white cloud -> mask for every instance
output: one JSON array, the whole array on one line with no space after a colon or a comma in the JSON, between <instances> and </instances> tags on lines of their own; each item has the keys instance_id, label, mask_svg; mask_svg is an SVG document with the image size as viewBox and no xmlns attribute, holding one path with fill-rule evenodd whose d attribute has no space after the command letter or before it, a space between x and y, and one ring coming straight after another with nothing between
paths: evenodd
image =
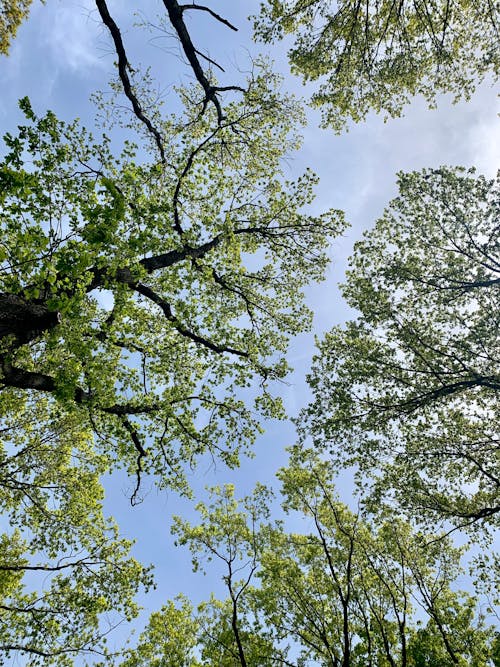
<instances>
[{"instance_id":1,"label":"white cloud","mask_svg":"<svg viewBox=\"0 0 500 667\"><path fill-rule=\"evenodd\" d=\"M470 140L472 147L473 164L476 166L479 172L491 177L496 175L498 169L500 169L500 131L498 113L494 118L491 113L488 118L482 118L481 121L474 125L470 133ZM500 104L497 103L497 110L500 111Z\"/></svg>"},{"instance_id":2,"label":"white cloud","mask_svg":"<svg viewBox=\"0 0 500 667\"><path fill-rule=\"evenodd\" d=\"M103 58L103 53L95 45L102 32L102 27L96 16L95 7L89 3L73 5L67 6L60 4L53 5L47 13L43 15L43 9L39 15L44 24L44 45L50 49L51 56L59 69L67 69L85 75L89 69L110 67L107 59Z\"/></svg>"}]
</instances>

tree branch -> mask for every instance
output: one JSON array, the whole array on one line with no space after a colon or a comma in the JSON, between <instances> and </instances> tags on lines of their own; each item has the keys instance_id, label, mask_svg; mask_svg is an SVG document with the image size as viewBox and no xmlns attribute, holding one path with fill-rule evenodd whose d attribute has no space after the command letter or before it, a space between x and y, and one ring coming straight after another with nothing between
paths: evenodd
<instances>
[{"instance_id":1,"label":"tree branch","mask_svg":"<svg viewBox=\"0 0 500 667\"><path fill-rule=\"evenodd\" d=\"M218 14L211 9L207 7L193 3L189 5L181 5L179 6L182 12L189 10L198 10L207 12L214 18L228 27L234 31L238 31L238 28L233 25L229 21Z\"/></svg>"},{"instance_id":2,"label":"tree branch","mask_svg":"<svg viewBox=\"0 0 500 667\"><path fill-rule=\"evenodd\" d=\"M131 68L127 58L120 31L117 25L111 16L107 6L105 0L95 0L100 15L103 22L110 31L118 58L117 66L120 80L125 94L131 103L135 115L147 128L154 138L161 157L161 161L165 164L166 160L163 142L160 132L155 128L150 120L145 114L133 90L127 70Z\"/></svg>"},{"instance_id":3,"label":"tree branch","mask_svg":"<svg viewBox=\"0 0 500 667\"><path fill-rule=\"evenodd\" d=\"M395 406L390 406L389 409L396 407L405 411L412 412L419 406L427 404L445 396L452 395L459 393L465 390L477 387L485 387L496 391L500 390L500 381L497 377L493 376L488 377L484 376L478 376L472 379L460 381L454 383L446 384L401 402ZM388 406L380 405L375 407L388 409Z\"/></svg>"},{"instance_id":4,"label":"tree branch","mask_svg":"<svg viewBox=\"0 0 500 667\"><path fill-rule=\"evenodd\" d=\"M142 465L142 459L147 456L147 452L143 447L136 429L126 416L121 416L121 422L130 435L135 448L137 450L138 454L136 461L136 486L130 500L131 505L133 506L137 504L136 498L141 484L141 473L143 472Z\"/></svg>"},{"instance_id":5,"label":"tree branch","mask_svg":"<svg viewBox=\"0 0 500 667\"><path fill-rule=\"evenodd\" d=\"M205 60L209 63L216 67L223 72L225 72L224 68L215 61L208 56L197 49L195 49L197 55L204 59Z\"/></svg>"},{"instance_id":6,"label":"tree branch","mask_svg":"<svg viewBox=\"0 0 500 667\"><path fill-rule=\"evenodd\" d=\"M145 268L148 273L174 265L189 258L199 258L203 256L222 242L222 235L219 235L197 247L184 246L181 250L175 250L162 254L140 260L140 264Z\"/></svg>"},{"instance_id":7,"label":"tree branch","mask_svg":"<svg viewBox=\"0 0 500 667\"><path fill-rule=\"evenodd\" d=\"M162 0L167 11L171 24L176 32L188 61L198 82L203 89L205 96L202 112L203 113L210 101L216 109L219 124L224 120L224 115L217 94L223 90L237 90L245 93L244 89L238 86L230 86L222 88L212 85L207 78L199 61L196 48L194 46L184 21L183 13L189 7L185 5L181 6L176 0ZM213 12L207 8L206 11L213 15Z\"/></svg>"},{"instance_id":8,"label":"tree branch","mask_svg":"<svg viewBox=\"0 0 500 667\"><path fill-rule=\"evenodd\" d=\"M227 346L219 345L202 336L191 331L183 326L182 324L172 312L171 305L149 287L141 283L126 283L135 291L152 301L159 306L165 316L173 325L176 330L183 336L190 339L219 354L228 353L245 358L249 357L248 352L240 350Z\"/></svg>"},{"instance_id":9,"label":"tree branch","mask_svg":"<svg viewBox=\"0 0 500 667\"><path fill-rule=\"evenodd\" d=\"M43 373L29 371L16 367L12 366L11 362L5 356L0 356L0 367L3 377L0 382L5 386L23 389L30 389L50 393L54 393L57 387L55 379L51 376ZM128 415L136 415L147 414L155 412L160 408L159 403L146 405L116 404L109 406L95 406L99 411L115 415L119 417L124 417ZM77 404L87 404L91 402L92 397L92 393L79 387L75 388L74 399Z\"/></svg>"},{"instance_id":10,"label":"tree branch","mask_svg":"<svg viewBox=\"0 0 500 667\"><path fill-rule=\"evenodd\" d=\"M4 355L0 357L0 366L3 376L2 383L6 386L14 387L22 389L34 389L38 391L54 392L56 387L54 378L46 374L28 371L19 368L13 367L9 359Z\"/></svg>"}]
</instances>

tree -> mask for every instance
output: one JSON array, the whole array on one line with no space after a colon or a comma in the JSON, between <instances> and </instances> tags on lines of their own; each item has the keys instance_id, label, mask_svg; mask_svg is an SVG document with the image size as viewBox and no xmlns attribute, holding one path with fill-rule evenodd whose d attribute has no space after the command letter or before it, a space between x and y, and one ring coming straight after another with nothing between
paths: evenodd
<instances>
[{"instance_id":1,"label":"tree","mask_svg":"<svg viewBox=\"0 0 500 667\"><path fill-rule=\"evenodd\" d=\"M2 450L0 456L0 504L3 520L0 542L0 652L5 659L19 655L29 659L29 665L73 665L74 655L103 656L107 654L106 637L115 626L138 615L138 607L134 600L136 593L151 584L150 571L129 556L131 542L120 538L116 524L103 516L102 506L103 492L99 477L107 467L105 459L94 451L91 433L72 416L63 414L45 397L38 396L36 413L38 421L34 421L30 401L14 400L2 423Z\"/></svg>"},{"instance_id":2,"label":"tree","mask_svg":"<svg viewBox=\"0 0 500 667\"><path fill-rule=\"evenodd\" d=\"M295 103L274 93L275 79L265 68L251 77L247 88L217 85L209 72L204 72L183 18L187 10L202 10L229 26L220 16L202 6L181 6L174 0L165 0L165 10L196 78L196 86L180 92L186 112L166 119L150 102L147 77L135 81L119 29L103 0L96 1L99 14L109 30L118 58L118 88L129 98L143 150L151 150L151 161L134 162L135 148L128 143L120 159L112 156L108 137L96 143L84 129L59 122L52 112L38 119L26 99L21 103L29 124L20 127L18 137L6 135L6 152L0 171L5 238L1 250L2 280L0 287L0 364L5 397L32 395L38 391L54 396L105 441L119 441L116 459L124 461L137 472L137 492L146 457L145 437L156 432L158 450L150 462L174 485L183 486L181 462L191 462L208 448L214 454L220 434L229 435L233 445L219 454L229 463L234 463L241 444L252 439L256 421L234 391L258 377L264 390L256 402L262 414L280 413L280 405L267 393L268 382L285 374L283 354L288 336L309 326L310 314L302 305L301 289L309 279L321 279L326 263L327 237L343 229L339 212L312 217L300 209L311 202L314 177L308 172L294 184L283 182L280 161L298 144L294 130L302 115ZM221 94L236 91L242 99L223 106ZM103 309L98 297L103 290L110 295L111 307ZM180 456L169 450L173 441L181 444ZM118 118L130 131L129 118ZM226 401L217 396L227 386Z\"/></svg>"},{"instance_id":3,"label":"tree","mask_svg":"<svg viewBox=\"0 0 500 667\"><path fill-rule=\"evenodd\" d=\"M194 614L192 606L185 596L180 596L174 601L170 601L159 611L152 614L146 628L139 638L138 646L134 650L129 650L127 658L120 663L120 667L201 667L201 663L194 656L194 650L199 640L200 626L199 620Z\"/></svg>"},{"instance_id":4,"label":"tree","mask_svg":"<svg viewBox=\"0 0 500 667\"><path fill-rule=\"evenodd\" d=\"M283 507L288 514L306 518L308 530L297 533L275 532L269 549L265 551L259 576L262 581L261 602L279 639L295 640L302 649L300 664L349 667L373 665L410 666L419 646L428 659L433 653L422 647L426 636L447 665L487 665L491 652L492 632L485 627L480 614L476 616L476 601L468 595L455 591L455 582L460 573L460 549L454 548L448 538L415 531L410 523L393 516L378 517L358 511L354 512L338 500L334 484L336 473L335 464L320 458L313 450L294 447L288 467L281 470L278 475L283 485Z\"/></svg>"},{"instance_id":5,"label":"tree","mask_svg":"<svg viewBox=\"0 0 500 667\"><path fill-rule=\"evenodd\" d=\"M211 489L211 503L196 506L201 519L193 524L177 516L173 530L179 544L190 547L194 569L212 575L212 568L220 569L228 597L224 601L213 597L198 607L198 649L203 665L251 666L258 665L301 667L320 665L331 667L421 667L427 665L488 667L493 656L495 632L485 622L473 597L456 589L457 578L461 575L460 559L463 549L454 548L448 537L414 530L411 524L393 516L378 517L350 509L338 500L334 485L335 467L311 450L294 447L289 466L278 473L283 486L282 507L295 525L305 519L305 531L287 532L283 521L270 523L270 492L259 485L252 495L238 502L232 486ZM162 646L161 631L155 643L149 640L139 646Z\"/></svg>"},{"instance_id":6,"label":"tree","mask_svg":"<svg viewBox=\"0 0 500 667\"><path fill-rule=\"evenodd\" d=\"M10 47L11 41L15 36L20 25L28 16L32 0L2 0L0 4L0 54L7 55Z\"/></svg>"},{"instance_id":7,"label":"tree","mask_svg":"<svg viewBox=\"0 0 500 667\"><path fill-rule=\"evenodd\" d=\"M271 43L291 33L295 41L288 53L292 70L306 81L320 81L319 89L312 95L312 103L322 108L324 124L332 126L338 133L345 128L348 119L363 120L371 109L394 117L399 116L412 96L421 94L433 107L440 93L452 93L455 101L470 97L478 83L490 73L498 77L500 70L499 28L500 18L498 4L489 0L361 0L269 0L263 2L261 16L255 18L257 37Z\"/></svg>"},{"instance_id":8,"label":"tree","mask_svg":"<svg viewBox=\"0 0 500 667\"><path fill-rule=\"evenodd\" d=\"M140 142L138 147L127 141L119 155L106 134L96 139L77 123L63 123L51 112L38 116L26 98L20 102L27 121L6 137L0 168L1 239L0 244L0 497L7 527L2 537L0 648L9 656L36 664L70 665L76 654L95 652L113 665L121 658L105 649L106 635L115 622L135 616L134 593L151 582L149 572L129 557L130 543L120 539L116 526L103 516L101 476L123 465L135 477L131 503L140 499L142 475L152 473L160 485L190 493L183 471L207 455L237 466L239 454L250 446L263 418L284 414L279 400L271 395L272 383L287 374L285 355L288 337L309 327L310 315L303 302L302 288L324 275L329 239L343 229L342 215L334 210L319 216L308 215L315 178L308 172L295 182L286 181L282 168L285 157L300 144L295 133L303 115L293 100L278 93L278 81L263 63L256 63L245 85L219 85L210 69L219 66L195 46L185 22L186 13L204 12L231 29L235 26L206 6L163 0L166 24L173 32L194 76L194 85L178 90L184 109L176 115L166 115L154 99L150 80L131 67L121 32L104 0L96 0L97 11L110 34L117 61L116 95L125 95L132 115L107 100L100 108L106 118L99 133L116 120ZM126 665L211 662L218 665L288 664L286 640L264 629L264 611L251 584L271 531L249 529L225 495L226 514L211 510L201 532L179 523L179 533L193 548L212 546L229 570L224 574L229 596L226 601L210 600L195 616L187 603L169 604L153 616L136 649L122 652ZM419 642L439 645L444 615ZM247 568L241 581L235 567ZM221 540L230 551L217 550ZM187 633L177 641L184 623ZM393 620L384 632L393 633Z\"/></svg>"},{"instance_id":9,"label":"tree","mask_svg":"<svg viewBox=\"0 0 500 667\"><path fill-rule=\"evenodd\" d=\"M302 304L301 287L309 279L320 278L327 261L323 252L329 236L342 226L337 213L314 217L300 211L311 200L314 178L309 173L294 184L281 182L279 156L293 145L287 138L295 109L290 103L264 91L263 78L254 79L244 102L228 106L221 125L209 112L183 129L171 119L164 130L169 139L168 164L135 164L130 146L119 161L110 156L107 139L97 145L83 129L57 121L51 113L39 119L23 101L29 122L16 137L6 136L7 152L1 166L4 233L0 315L2 339L2 397L8 410L14 398L44 394L94 431L108 456L125 462L139 474L146 464L181 487L181 465L208 450L234 464L237 450L252 437L255 420L234 391L258 376L264 390L255 403L263 414L279 413L279 404L268 395L266 382L284 376L286 365L282 357L288 335L309 325L309 314ZM103 308L98 298L103 289L111 295L112 305ZM153 439L147 456L144 435ZM24 168L27 153L32 161L29 172ZM278 114L283 114L280 126L275 125ZM196 120L196 108L187 111Z\"/></svg>"},{"instance_id":10,"label":"tree","mask_svg":"<svg viewBox=\"0 0 500 667\"><path fill-rule=\"evenodd\" d=\"M311 435L316 446L330 450L338 465L358 465L360 486L366 489L373 479L374 486L369 491L373 502L394 501L418 518L445 519L462 526L483 522L486 526L498 522L499 460L498 424L500 379L498 374L499 272L498 182L461 169L443 168L399 175L400 194L370 232L356 245L343 293L349 304L360 312L359 318L331 331L320 344L310 379L315 398L304 413L301 428L304 439Z\"/></svg>"},{"instance_id":11,"label":"tree","mask_svg":"<svg viewBox=\"0 0 500 667\"><path fill-rule=\"evenodd\" d=\"M489 76L498 77L500 70L499 28L500 18L498 3L492 0L319 0L264 0L260 14L254 17L256 38L270 44L291 34L294 43L288 54L293 71L307 81L319 81L319 87L312 97L312 104L323 109L323 122L339 132L345 129L348 119L359 121L365 119L369 111L383 112L392 117L400 116L412 97L422 95L432 108L439 94L452 93L454 101L470 98L478 84ZM220 118L224 115L220 92L239 89L236 85L221 86L216 83L211 72L203 67L203 60L212 68L224 69L195 45L185 21L186 14L203 12L230 29L237 31L236 26L209 7L198 3L180 3L175 0L163 0L164 13L158 19L162 30L173 31L203 93L202 105L214 105ZM147 101L137 94L125 45L119 26L114 19L105 0L96 0L95 4L103 24L109 29L117 59L119 77L136 116L146 125L161 151L161 133L149 117ZM22 20L27 16L31 0L4 0L0 10L0 53L7 53L10 42Z\"/></svg>"},{"instance_id":12,"label":"tree","mask_svg":"<svg viewBox=\"0 0 500 667\"><path fill-rule=\"evenodd\" d=\"M276 93L276 79L263 67L256 65L246 88L222 90L192 61L198 83L179 92L185 108L178 116L163 115L149 104L148 80L133 79L119 31L103 2L97 3L117 49L119 84L133 107L133 122L123 113L118 120L141 141L139 160L132 142L117 156L107 135L96 140L77 123L60 122L52 112L37 116L27 99L20 103L27 119L16 134L7 134L0 166L0 200L2 227L0 250L0 413L2 428L0 489L6 523L3 599L4 624L0 628L0 648L49 664L66 664L74 654L92 649L105 654L103 624L110 609L129 620L137 612L132 599L140 586L150 584L149 572L127 556L130 545L102 515L100 476L124 465L134 477L131 503L139 501L142 474L155 473L159 484L190 493L183 471L204 455L218 457L229 466L237 465L239 452L249 450L263 416L282 416L280 400L271 396L271 384L288 371L284 357L288 337L310 326L310 314L303 304L302 289L309 280L320 279L326 266L328 238L344 227L339 212L314 217L307 212L316 178L309 172L292 184L282 174L283 158L299 144L296 132L302 113L293 101ZM191 56L182 15L170 1L173 19ZM32 572L40 572L40 583L33 583Z\"/></svg>"},{"instance_id":13,"label":"tree","mask_svg":"<svg viewBox=\"0 0 500 667\"><path fill-rule=\"evenodd\" d=\"M70 664L77 653L95 652L114 661L104 643L114 624L136 616L135 593L152 582L148 570L129 557L130 542L120 539L115 525L103 516L101 476L124 465L135 478L131 502L139 501L142 474L156 472L158 483L189 494L183 468L193 467L200 455L217 456L229 466L237 465L239 453L250 448L262 416L282 416L280 400L271 396L270 384L286 374L285 350L289 336L310 326L310 314L303 304L302 289L310 279L320 279L326 266L328 237L344 227L339 212L312 217L304 209L311 201L315 177L308 172L294 184L283 179L283 159L297 147L302 114L296 103L276 92L277 81L263 65L256 64L246 86L220 86L201 65L202 53L194 46L183 18L187 11L206 11L215 19L229 24L209 9L165 0L166 14L195 76L195 85L178 91L184 108L177 116L164 114L151 100L151 82L131 68L120 31L103 0L95 3L116 50L118 79L112 87L127 98L133 116L106 99L102 132L115 120L141 142L138 148L129 141L118 156L106 134L96 140L78 122L63 123L51 112L38 116L26 98L20 102L27 121L6 137L0 164L1 243L0 247L0 410L2 437L0 456L0 498L7 527L2 539L0 651L29 659L31 664ZM170 607L149 628L176 614Z\"/></svg>"},{"instance_id":14,"label":"tree","mask_svg":"<svg viewBox=\"0 0 500 667\"><path fill-rule=\"evenodd\" d=\"M2 443L4 512L12 526L21 521L21 542L28 534L26 570L73 565L70 577L43 580L48 591L23 599L21 577L9 576L5 594L6 626L3 646L51 659L58 651L45 648L48 641L79 650L98 642L88 628L98 628L99 612L130 605L127 617L133 615L132 597L144 576L137 563L125 564L127 547L100 515L100 475L124 465L136 477L131 502L138 501L142 473L157 473L159 482L189 494L183 471L205 453L235 466L240 451L248 448L259 428L259 414L281 416L280 400L271 396L267 385L287 372L283 356L288 336L309 326L310 314L303 305L301 289L309 279L320 279L326 264L327 237L343 227L339 213L311 216L302 210L311 200L315 178L309 173L294 183L284 182L279 161L297 142L292 126L301 114L291 101L277 97L268 73L253 76L241 102L228 103L221 119L214 104L201 115L192 90L185 90L186 117L154 121L161 128L165 162L158 158L158 147L153 143L153 156L138 162L129 143L120 158L113 157L107 137L97 141L77 123L64 124L50 112L39 118L25 99L21 104L27 119L16 135L7 135L0 167L2 223L0 290L0 412L5 436ZM74 585L94 591L88 602L76 597ZM254 382L262 389L246 393L254 408L244 402L245 388ZM40 548L47 549L46 561L36 556ZM36 424L47 425L45 435L36 431ZM16 633L30 642L7 639ZM93 496L84 495L86 479ZM152 134L145 126L146 147ZM64 637L79 637L77 646ZM20 520L19 499L26 514ZM4 567L11 569L14 552ZM65 619L57 625L51 615Z\"/></svg>"},{"instance_id":15,"label":"tree","mask_svg":"<svg viewBox=\"0 0 500 667\"><path fill-rule=\"evenodd\" d=\"M263 549L269 540L270 492L263 486L257 486L252 495L240 501L235 498L233 485L209 488L211 500L210 505L200 502L196 507L201 519L199 524L195 525L175 515L172 531L177 537L176 544L189 546L192 556L193 570L205 573L207 565L212 560L223 567L223 581L228 593L228 600L220 601L214 597L207 603L201 604L198 609L202 632L200 636L201 654L205 664L232 667L236 666L245 667L275 665L278 656L282 659L282 652L275 648L264 625L259 623L260 610L253 597L253 583Z\"/></svg>"}]
</instances>

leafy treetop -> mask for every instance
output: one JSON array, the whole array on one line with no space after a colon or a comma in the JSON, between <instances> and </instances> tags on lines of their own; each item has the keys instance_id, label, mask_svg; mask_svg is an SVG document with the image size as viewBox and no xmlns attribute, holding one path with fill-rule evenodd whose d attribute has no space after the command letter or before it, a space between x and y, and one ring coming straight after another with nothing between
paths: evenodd
<instances>
[{"instance_id":1,"label":"leafy treetop","mask_svg":"<svg viewBox=\"0 0 500 667\"><path fill-rule=\"evenodd\" d=\"M161 629L184 622L188 633L177 645L186 648L179 663L191 667L199 664L192 650L197 647L202 665L306 667L310 665L421 667L425 665L488 667L495 651L494 633L471 595L456 589L457 578L461 576L460 557L463 550L455 548L448 537L414 529L410 523L393 515L378 516L350 509L339 501L335 488L336 466L311 450L296 447L291 450L290 464L278 473L283 485L282 506L297 531L288 532L283 521L270 521L270 492L261 486L243 500L236 499L232 485L210 489L211 502L198 504L199 521L192 523L177 516L173 529L179 543L190 547L194 569L209 574L220 572L228 595L224 601L213 597L194 610L182 601L175 606L170 603L152 621L123 665L169 664L169 639Z\"/></svg>"},{"instance_id":2,"label":"leafy treetop","mask_svg":"<svg viewBox=\"0 0 500 667\"><path fill-rule=\"evenodd\" d=\"M421 95L434 107L438 94L451 93L456 101L470 97L477 85L490 73L497 78L500 72L499 4L488 0L338 0L267 0L261 4L261 15L255 18L256 36L268 43L292 34L294 42L289 54L292 70L308 81L318 81L320 85L312 97L312 103L323 110L323 122L338 132L345 129L348 119L359 121L365 119L369 111L383 112L392 117L400 116L412 96Z\"/></svg>"},{"instance_id":3,"label":"leafy treetop","mask_svg":"<svg viewBox=\"0 0 500 667\"><path fill-rule=\"evenodd\" d=\"M21 401L39 391L53 397L63 411L75 415L96 434L104 452L140 473L144 466L161 474L163 481L183 489L182 466L208 451L235 465L238 450L255 436L255 417L236 394L255 381L263 387L254 399L258 412L280 415L279 401L268 394L267 382L284 376L286 365L283 356L288 336L309 326L310 316L302 301L301 287L312 279L321 279L327 260L324 252L330 235L337 234L344 224L336 211L313 217L302 209L311 202L315 178L308 172L296 182L283 181L280 159L297 141L289 132L298 112L293 103L268 91L261 76L252 81L243 102L228 105L224 122L211 125L215 111L209 111L185 127L173 118L165 122L168 162L135 162L131 145L119 159L111 157L107 137L97 144L77 123L63 124L51 113L38 119L25 99L22 104L29 121L16 136L6 135L6 154L0 166L4 231L1 247L0 322L3 414L10 409L14 395Z\"/></svg>"},{"instance_id":4,"label":"leafy treetop","mask_svg":"<svg viewBox=\"0 0 500 667\"><path fill-rule=\"evenodd\" d=\"M339 464L359 466L359 485L368 489L374 502L396 501L417 517L448 519L461 526L496 523L499 515L498 495L500 487L498 425L500 388L498 335L500 311L499 182L459 168L442 168L399 175L400 194L373 228L355 248L343 292L349 304L360 312L358 319L330 331L321 342L309 380L316 398L304 412L300 427L303 439L311 435L316 446L328 449Z\"/></svg>"},{"instance_id":5,"label":"leafy treetop","mask_svg":"<svg viewBox=\"0 0 500 667\"><path fill-rule=\"evenodd\" d=\"M3 0L0 4L0 54L7 55L11 44L11 40L15 37L17 30L21 24L28 16L32 0Z\"/></svg>"}]
</instances>

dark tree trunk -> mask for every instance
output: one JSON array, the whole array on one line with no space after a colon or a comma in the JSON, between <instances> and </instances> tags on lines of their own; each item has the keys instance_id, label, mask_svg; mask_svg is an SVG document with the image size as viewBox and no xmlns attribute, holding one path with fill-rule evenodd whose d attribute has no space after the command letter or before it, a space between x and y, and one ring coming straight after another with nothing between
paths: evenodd
<instances>
[{"instance_id":1,"label":"dark tree trunk","mask_svg":"<svg viewBox=\"0 0 500 667\"><path fill-rule=\"evenodd\" d=\"M55 327L60 322L60 315L58 312L50 311L43 302L39 302L29 301L15 294L4 293L0 293L0 339L13 336L19 344L27 343L37 338L44 332Z\"/></svg>"}]
</instances>

